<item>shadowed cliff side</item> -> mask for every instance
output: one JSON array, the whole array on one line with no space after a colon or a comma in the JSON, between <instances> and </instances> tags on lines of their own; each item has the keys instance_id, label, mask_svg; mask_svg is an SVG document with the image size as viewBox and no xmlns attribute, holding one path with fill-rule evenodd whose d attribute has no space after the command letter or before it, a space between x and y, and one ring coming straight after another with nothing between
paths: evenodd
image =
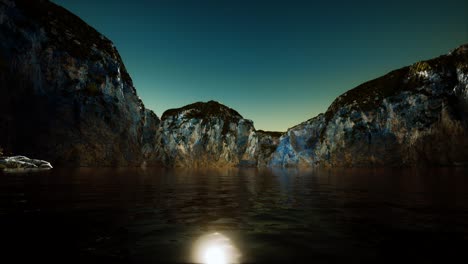
<instances>
[{"instance_id":1,"label":"shadowed cliff side","mask_svg":"<svg viewBox=\"0 0 468 264\"><path fill-rule=\"evenodd\" d=\"M70 12L48 1L0 0L0 83L0 144L6 152L32 156L50 161L56 165L83 166L129 166L153 162L156 132L160 121L154 113L146 109L138 96L119 54L113 43Z\"/></svg>"}]
</instances>

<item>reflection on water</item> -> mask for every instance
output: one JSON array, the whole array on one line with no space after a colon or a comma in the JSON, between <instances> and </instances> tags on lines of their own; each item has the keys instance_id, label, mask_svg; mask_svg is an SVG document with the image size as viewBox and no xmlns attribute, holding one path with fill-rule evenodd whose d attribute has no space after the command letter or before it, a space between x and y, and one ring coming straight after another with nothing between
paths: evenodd
<instances>
[{"instance_id":1,"label":"reflection on water","mask_svg":"<svg viewBox=\"0 0 468 264\"><path fill-rule=\"evenodd\" d=\"M195 263L212 264L220 264L239 263L241 255L240 253L231 240L225 236L217 232L200 237L195 243L193 247L194 255L193 260Z\"/></svg>"},{"instance_id":2,"label":"reflection on water","mask_svg":"<svg viewBox=\"0 0 468 264\"><path fill-rule=\"evenodd\" d=\"M56 169L35 174L0 175L0 242L6 246L1 250L17 257L34 256L36 260L51 259L67 263L179 263L219 261L276 263L299 262L307 258L315 263L368 262L397 262L403 255L417 262L446 261L446 256L460 256L468 246L468 169L406 169L274 170L240 169L207 170L166 169L147 168L143 169ZM217 232L214 236L221 246L208 246L194 254L194 241ZM231 241L232 251L225 251L228 246L227 240L222 239L221 235Z\"/></svg>"}]
</instances>

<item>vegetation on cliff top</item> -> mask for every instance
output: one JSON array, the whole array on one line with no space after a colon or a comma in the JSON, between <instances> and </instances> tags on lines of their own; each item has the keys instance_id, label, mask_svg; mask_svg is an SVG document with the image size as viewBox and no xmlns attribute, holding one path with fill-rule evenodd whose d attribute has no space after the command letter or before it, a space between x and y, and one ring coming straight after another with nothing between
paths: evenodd
<instances>
[{"instance_id":1,"label":"vegetation on cliff top","mask_svg":"<svg viewBox=\"0 0 468 264\"><path fill-rule=\"evenodd\" d=\"M398 94L404 91L414 91L430 81L419 73L426 72L429 74L434 73L440 77L444 86L453 87L457 81L456 78L456 70L468 70L468 44L458 48L448 55L444 55L430 60L415 63L415 64L393 71L379 78L364 83L338 97L330 106L325 114L326 123L331 120L338 110L346 106L351 106L351 108L360 111L369 111L378 107L384 99Z\"/></svg>"},{"instance_id":2,"label":"vegetation on cliff top","mask_svg":"<svg viewBox=\"0 0 468 264\"><path fill-rule=\"evenodd\" d=\"M172 116L177 116L180 114L184 113L186 118L190 119L197 118L195 119L211 118L213 117L222 119L228 121L238 121L243 118L238 112L233 109L226 106L215 101L212 100L207 102L198 102L191 104L185 106L180 108L170 109L164 112L160 120L164 120Z\"/></svg>"}]
</instances>

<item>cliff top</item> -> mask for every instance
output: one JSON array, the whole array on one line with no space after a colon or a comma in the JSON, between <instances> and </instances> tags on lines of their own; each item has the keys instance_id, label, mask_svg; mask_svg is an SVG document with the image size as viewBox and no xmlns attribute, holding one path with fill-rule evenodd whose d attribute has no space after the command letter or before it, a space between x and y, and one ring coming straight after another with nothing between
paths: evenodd
<instances>
[{"instance_id":1,"label":"cliff top","mask_svg":"<svg viewBox=\"0 0 468 264\"><path fill-rule=\"evenodd\" d=\"M107 56L117 61L121 67L121 73L122 79L132 85L132 81L127 71L117 50L111 41L81 19L64 8L57 5L47 0L1 0L0 4L11 8L9 12L10 16L18 27L25 29L31 29L40 28L44 30L47 38L47 45L54 47L59 52L65 52L77 59L81 60L98 61L102 59L102 56Z\"/></svg>"},{"instance_id":2,"label":"cliff top","mask_svg":"<svg viewBox=\"0 0 468 264\"><path fill-rule=\"evenodd\" d=\"M453 87L457 69L468 73L468 44L464 44L445 55L432 59L415 63L415 64L398 69L378 78L364 83L346 92L338 97L330 106L325 113L325 117L328 122L340 108L351 105L352 107L363 111L367 111L376 108L386 98L397 94L404 91L410 91L430 83L437 79L447 87Z\"/></svg>"},{"instance_id":3,"label":"cliff top","mask_svg":"<svg viewBox=\"0 0 468 264\"><path fill-rule=\"evenodd\" d=\"M233 121L237 121L243 118L238 112L233 109L226 106L216 101L211 100L207 102L198 102L191 104L185 106L180 108L170 109L164 112L160 120L164 120L170 117L181 115L188 119L197 118L197 119L210 118L219 118Z\"/></svg>"}]
</instances>

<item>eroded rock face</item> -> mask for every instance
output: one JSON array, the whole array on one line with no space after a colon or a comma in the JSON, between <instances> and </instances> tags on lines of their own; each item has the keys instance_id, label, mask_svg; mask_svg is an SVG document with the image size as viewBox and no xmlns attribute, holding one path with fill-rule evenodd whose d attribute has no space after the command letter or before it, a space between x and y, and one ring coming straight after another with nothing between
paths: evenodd
<instances>
[{"instance_id":1,"label":"eroded rock face","mask_svg":"<svg viewBox=\"0 0 468 264\"><path fill-rule=\"evenodd\" d=\"M197 103L178 109L170 110L163 115L159 142L166 164L178 166L280 166L287 167L334 166L345 167L437 165L449 166L468 165L468 45L460 47L449 54L427 61L419 62L358 86L337 98L325 113L300 124L290 129L279 138L281 134L256 131L251 121L243 119L237 112L215 102Z\"/></svg>"},{"instance_id":2,"label":"eroded rock face","mask_svg":"<svg viewBox=\"0 0 468 264\"><path fill-rule=\"evenodd\" d=\"M292 128L281 138L279 146L268 165L275 166L321 165L328 166L394 166L428 164L435 165L468 165L468 44L443 56L394 71L382 77L363 84L338 97L329 108L326 113Z\"/></svg>"},{"instance_id":3,"label":"eroded rock face","mask_svg":"<svg viewBox=\"0 0 468 264\"><path fill-rule=\"evenodd\" d=\"M318 156L313 151L317 144L320 138L320 134L324 128L324 115L322 114L318 116L293 127L289 129L281 138L277 149L273 153L270 160L268 161L268 165L275 167L277 166L292 167L300 166L305 167L316 165Z\"/></svg>"},{"instance_id":4,"label":"eroded rock face","mask_svg":"<svg viewBox=\"0 0 468 264\"><path fill-rule=\"evenodd\" d=\"M145 107L139 98L117 50L111 42L76 16L46 0L0 0L0 144L7 153L18 153L52 161L55 165L82 166L130 166L143 164L193 167L256 166L393 166L426 164L437 165L468 165L468 45L462 46L447 55L400 69L356 87L337 98L325 113L292 128L283 134L255 130L253 123L232 109L213 101L193 104L164 112L161 123L157 116Z\"/></svg>"},{"instance_id":5,"label":"eroded rock face","mask_svg":"<svg viewBox=\"0 0 468 264\"><path fill-rule=\"evenodd\" d=\"M281 132L273 132L269 131L257 130L254 137L255 141L250 145L255 147L253 152L256 159L256 163L257 167L267 167L272 155L277 148L280 142L280 137L284 134Z\"/></svg>"},{"instance_id":6,"label":"eroded rock face","mask_svg":"<svg viewBox=\"0 0 468 264\"><path fill-rule=\"evenodd\" d=\"M168 110L162 115L159 133L159 152L165 164L176 166L197 167L251 166L264 165L276 146L278 135L261 131L256 131L251 120L245 119L236 111L214 101L210 101L205 103L199 102L181 108Z\"/></svg>"},{"instance_id":7,"label":"eroded rock face","mask_svg":"<svg viewBox=\"0 0 468 264\"><path fill-rule=\"evenodd\" d=\"M117 50L112 42L74 15L62 8L46 0L0 0L0 145L7 151L49 160L58 165L85 166L129 166L154 161L155 136L159 126L159 120L156 115L145 107L139 98Z\"/></svg>"}]
</instances>

